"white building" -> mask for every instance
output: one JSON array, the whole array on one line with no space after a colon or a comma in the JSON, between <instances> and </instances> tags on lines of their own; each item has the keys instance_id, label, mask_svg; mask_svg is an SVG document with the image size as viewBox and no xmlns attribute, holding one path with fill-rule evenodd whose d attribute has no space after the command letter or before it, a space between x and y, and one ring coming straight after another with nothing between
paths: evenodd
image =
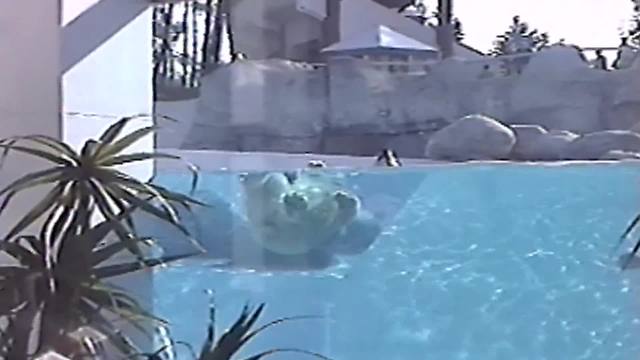
<instances>
[{"instance_id":1,"label":"white building","mask_svg":"<svg viewBox=\"0 0 640 360\"><path fill-rule=\"evenodd\" d=\"M320 50L335 43L352 38L373 27L384 26L427 45L436 46L436 32L434 28L423 25L403 15L398 11L400 7L411 2L406 0L389 1L377 0L237 0L231 12L231 21L233 28L235 49L246 54L249 59L282 58L314 62L323 60ZM477 58L483 55L479 51L463 44L454 44L455 56L467 59Z\"/></svg>"}]
</instances>

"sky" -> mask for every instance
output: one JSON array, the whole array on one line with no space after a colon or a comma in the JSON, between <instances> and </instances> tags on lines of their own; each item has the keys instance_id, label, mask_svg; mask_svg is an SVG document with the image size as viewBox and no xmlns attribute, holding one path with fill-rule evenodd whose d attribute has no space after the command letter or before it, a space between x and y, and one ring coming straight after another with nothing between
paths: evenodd
<instances>
[{"instance_id":1,"label":"sky","mask_svg":"<svg viewBox=\"0 0 640 360\"><path fill-rule=\"evenodd\" d=\"M632 14L633 4L631 0L452 0L454 7L454 16L458 17L462 22L466 43L482 51L489 50L495 37L505 31L511 23L513 16L518 15L532 27L548 33L553 43L564 37L565 43L573 44L583 47L615 47L619 45L621 29L626 29ZM422 0L431 12L437 10L437 0Z\"/></svg>"}]
</instances>

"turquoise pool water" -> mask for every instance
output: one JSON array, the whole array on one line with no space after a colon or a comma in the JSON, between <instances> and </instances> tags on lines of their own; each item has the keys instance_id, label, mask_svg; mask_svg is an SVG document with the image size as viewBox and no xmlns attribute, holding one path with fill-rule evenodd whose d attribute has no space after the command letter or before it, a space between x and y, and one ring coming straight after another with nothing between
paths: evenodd
<instances>
[{"instance_id":1,"label":"turquoise pool water","mask_svg":"<svg viewBox=\"0 0 640 360\"><path fill-rule=\"evenodd\" d=\"M263 321L287 315L322 315L322 319L295 322L270 329L248 347L248 353L271 347L296 347L319 352L336 360L501 359L625 359L636 359L640 353L640 281L637 270L620 271L616 254L612 251L622 230L640 206L640 169L634 166L609 164L572 166L486 165L477 164L352 174L346 180L367 206L384 213L384 229L369 251L342 259L341 263L322 271L268 273L218 270L204 259L194 259L158 271L154 277L155 311L172 323L171 331L174 338L193 343L197 350L204 339L207 321L207 298L202 290L215 289L220 330L233 321L246 301L268 303ZM199 189L217 193L222 199L238 205L238 191L236 175L204 174ZM186 174L160 173L155 181L176 190L186 190L189 184ZM224 232L224 219L212 220L201 234ZM301 355L282 355L278 359L302 359Z\"/></svg>"}]
</instances>

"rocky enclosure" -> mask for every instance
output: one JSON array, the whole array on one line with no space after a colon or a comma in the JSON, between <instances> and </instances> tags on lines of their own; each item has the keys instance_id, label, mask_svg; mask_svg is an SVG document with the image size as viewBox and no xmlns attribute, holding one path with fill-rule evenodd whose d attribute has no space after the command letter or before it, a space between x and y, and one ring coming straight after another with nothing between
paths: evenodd
<instances>
[{"instance_id":1,"label":"rocky enclosure","mask_svg":"<svg viewBox=\"0 0 640 360\"><path fill-rule=\"evenodd\" d=\"M594 70L581 60L576 49L566 46L555 46L534 56L520 75L504 76L498 74L495 61L489 61L490 71L483 70L484 62L464 63L454 60L445 61L427 69L394 69L351 60L333 60L328 67L318 67L281 60L240 61L219 69L204 78L199 99L193 101L189 110L184 109L184 103L158 103L155 111L181 119L179 126L159 135L159 146L187 149L208 149L242 151L312 152L329 154L372 155L384 147L394 148L401 157L426 157L443 160L505 159L527 161L548 161L570 159L602 159L637 158L640 150L640 79L640 60L631 63L627 68L613 71Z\"/></svg>"}]
</instances>

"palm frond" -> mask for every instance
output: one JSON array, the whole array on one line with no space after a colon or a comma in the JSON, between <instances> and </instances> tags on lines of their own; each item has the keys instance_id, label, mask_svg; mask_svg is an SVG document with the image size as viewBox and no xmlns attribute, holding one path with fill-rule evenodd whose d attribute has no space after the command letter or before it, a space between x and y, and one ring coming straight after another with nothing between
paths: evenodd
<instances>
[{"instance_id":1,"label":"palm frond","mask_svg":"<svg viewBox=\"0 0 640 360\"><path fill-rule=\"evenodd\" d=\"M248 305L244 306L239 316L229 329L225 331L219 339L215 340L215 309L212 301L211 303L210 310L210 319L207 332L207 336L201 350L199 360L231 360L237 355L241 348L247 344L250 340L263 331L271 327L286 321L318 318L314 316L299 316L280 318L272 321L254 330L252 330L265 308L265 303L260 304L257 308L253 309ZM294 348L277 348L275 349L267 350L247 358L244 360L258 360L274 354L286 352L298 353L325 360L330 360L323 355L308 351Z\"/></svg>"},{"instance_id":2,"label":"palm frond","mask_svg":"<svg viewBox=\"0 0 640 360\"><path fill-rule=\"evenodd\" d=\"M274 355L280 353L295 353L318 359L325 360L333 360L323 355L315 352L314 352L293 348L278 348L276 349L268 350L244 359L245 360L259 360L271 355Z\"/></svg>"},{"instance_id":3,"label":"palm frond","mask_svg":"<svg viewBox=\"0 0 640 360\"><path fill-rule=\"evenodd\" d=\"M614 251L620 248L623 243L631 234L637 228L640 223L640 214L637 214L628 225L625 229L623 233L620 237L614 249ZM632 261L636 256L640 250L640 238L636 240L636 241L631 251L622 261L621 268L623 270L627 269Z\"/></svg>"},{"instance_id":4,"label":"palm frond","mask_svg":"<svg viewBox=\"0 0 640 360\"><path fill-rule=\"evenodd\" d=\"M127 208L134 206L169 223L188 235L187 229L181 225L173 204L184 206L188 211L191 204L203 204L189 196L177 193L146 182L140 181L118 170L117 167L140 161L161 159L180 160L179 156L152 151L148 152L124 153L134 144L157 129L156 125L147 126L127 133L126 126L133 120L143 116L133 116L119 120L107 128L97 140L91 139L86 141L78 153L67 144L46 136L13 137L0 140L1 162L12 152L23 153L46 160L52 167L24 175L0 190L0 215L19 193L41 186L49 186L53 189L25 216L8 231L7 238L15 237L42 217L47 219L40 235L53 245L68 233L76 233L87 226L94 213L103 218L110 219ZM114 231L127 250L142 259L142 253L133 220L129 217ZM190 164L186 165L193 174L192 187L197 186L197 168ZM194 245L196 240L189 238ZM158 208L152 202L159 204Z\"/></svg>"}]
</instances>

